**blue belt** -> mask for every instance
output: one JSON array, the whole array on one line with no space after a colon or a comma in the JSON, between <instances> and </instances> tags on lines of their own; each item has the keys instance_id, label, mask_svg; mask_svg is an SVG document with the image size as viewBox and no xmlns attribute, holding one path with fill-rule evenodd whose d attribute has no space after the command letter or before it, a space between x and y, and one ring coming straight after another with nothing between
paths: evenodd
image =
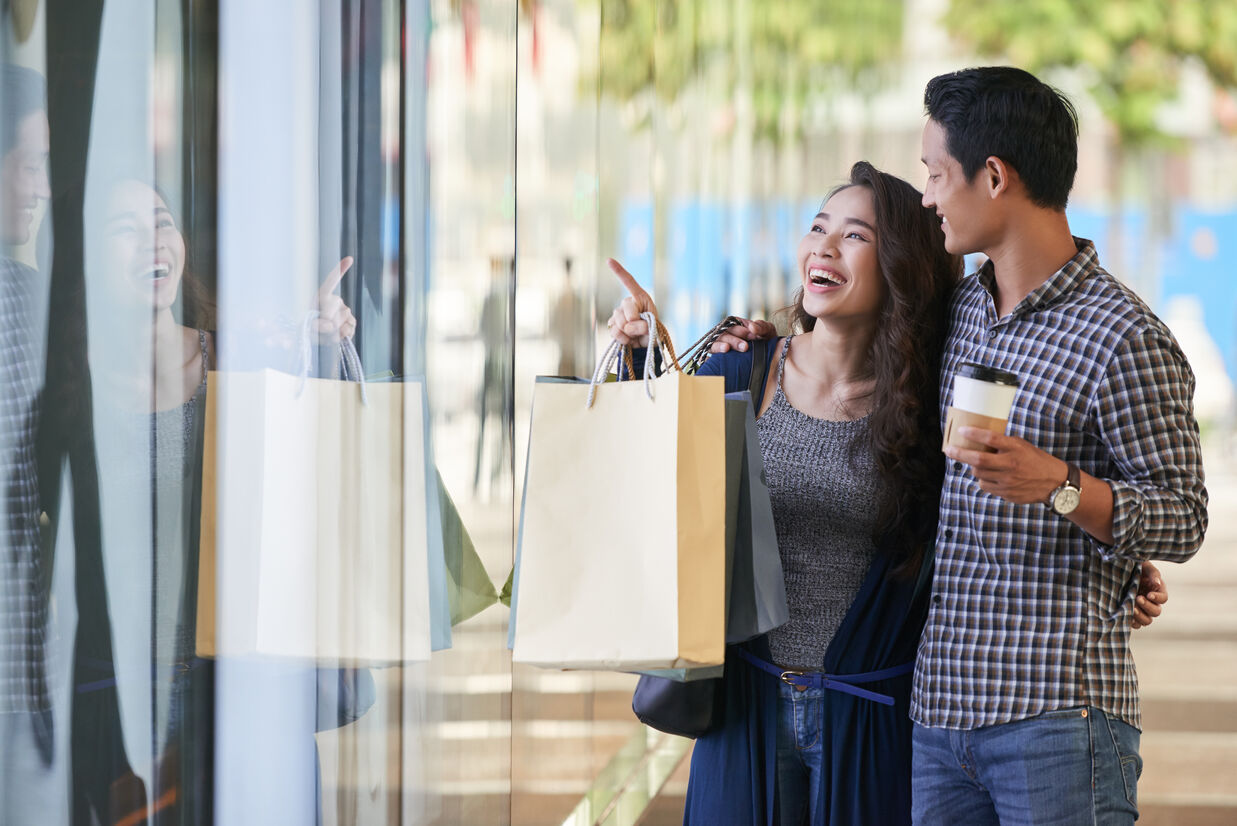
<instances>
[{"instance_id":1,"label":"blue belt","mask_svg":"<svg viewBox=\"0 0 1237 826\"><path fill-rule=\"evenodd\" d=\"M739 647L736 652L751 665L776 677L787 684L805 689L810 687L823 688L842 692L887 705L894 705L894 697L857 687L855 683L868 683L900 676L911 673L914 667L914 661L876 671L854 674L839 675L812 671L788 670L782 669Z\"/></svg>"}]
</instances>

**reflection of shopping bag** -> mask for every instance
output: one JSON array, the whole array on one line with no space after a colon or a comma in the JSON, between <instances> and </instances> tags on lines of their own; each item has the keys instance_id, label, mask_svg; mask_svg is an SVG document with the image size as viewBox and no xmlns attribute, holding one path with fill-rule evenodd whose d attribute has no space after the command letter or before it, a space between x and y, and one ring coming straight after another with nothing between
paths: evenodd
<instances>
[{"instance_id":1,"label":"reflection of shopping bag","mask_svg":"<svg viewBox=\"0 0 1237 826\"><path fill-rule=\"evenodd\" d=\"M366 384L302 378L267 370L253 373L211 373L208 382L196 650L203 656L253 654L335 661L380 663L427 659L431 649L449 646L450 636L437 485L428 485L424 387L420 381Z\"/></svg>"},{"instance_id":2,"label":"reflection of shopping bag","mask_svg":"<svg viewBox=\"0 0 1237 826\"><path fill-rule=\"evenodd\" d=\"M486 608L499 602L500 596L477 554L476 548L461 519L459 513L444 484L440 474L436 474L441 516L443 544L451 625L455 625L479 613Z\"/></svg>"},{"instance_id":3,"label":"reflection of shopping bag","mask_svg":"<svg viewBox=\"0 0 1237 826\"><path fill-rule=\"evenodd\" d=\"M513 660L544 666L622 670L720 665L724 656L725 491L723 380L717 377L697 378L673 373L651 381L595 384L539 380L535 387L513 607ZM615 471L622 471L631 484L615 485Z\"/></svg>"}]
</instances>

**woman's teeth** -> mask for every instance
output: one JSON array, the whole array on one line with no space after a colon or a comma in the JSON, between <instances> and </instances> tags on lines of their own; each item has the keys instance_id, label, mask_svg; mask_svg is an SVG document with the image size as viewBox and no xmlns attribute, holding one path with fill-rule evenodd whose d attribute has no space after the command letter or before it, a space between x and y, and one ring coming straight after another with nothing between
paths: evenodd
<instances>
[{"instance_id":1,"label":"woman's teeth","mask_svg":"<svg viewBox=\"0 0 1237 826\"><path fill-rule=\"evenodd\" d=\"M145 278L149 280L155 280L167 276L170 270L169 266L165 264L159 264L154 267L146 274Z\"/></svg>"},{"instance_id":2,"label":"woman's teeth","mask_svg":"<svg viewBox=\"0 0 1237 826\"><path fill-rule=\"evenodd\" d=\"M837 276L824 270L816 269L811 269L808 274L811 282L818 285L834 284L838 285L845 284L844 280Z\"/></svg>"}]
</instances>

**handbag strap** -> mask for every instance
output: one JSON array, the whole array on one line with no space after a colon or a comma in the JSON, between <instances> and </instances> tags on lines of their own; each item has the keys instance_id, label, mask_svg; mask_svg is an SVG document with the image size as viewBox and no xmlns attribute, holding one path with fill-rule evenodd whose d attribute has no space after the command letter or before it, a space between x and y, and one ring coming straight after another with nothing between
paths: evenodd
<instances>
[{"instance_id":1,"label":"handbag strap","mask_svg":"<svg viewBox=\"0 0 1237 826\"><path fill-rule=\"evenodd\" d=\"M368 404L365 379L359 355L352 337L346 336L340 338L340 360L341 374L344 380L358 383L363 406ZM320 317L320 313L315 310L307 313L302 323L300 339L300 358L297 372L300 380L297 392L298 397L305 386L313 359L312 322Z\"/></svg>"},{"instance_id":2,"label":"handbag strap","mask_svg":"<svg viewBox=\"0 0 1237 826\"><path fill-rule=\"evenodd\" d=\"M730 328L742 324L742 320L734 316L727 316L707 332L687 349L681 357L682 371L694 374L705 361L710 357L713 344ZM757 339L749 343L753 361L748 387L755 410L759 411L768 370L770 339Z\"/></svg>"},{"instance_id":3,"label":"handbag strap","mask_svg":"<svg viewBox=\"0 0 1237 826\"><path fill-rule=\"evenodd\" d=\"M351 336L341 337L340 345L341 351L341 373L345 380L358 383L363 406L368 404L366 383L358 351Z\"/></svg>"},{"instance_id":4,"label":"handbag strap","mask_svg":"<svg viewBox=\"0 0 1237 826\"><path fill-rule=\"evenodd\" d=\"M727 316L688 347L680 358L683 372L694 374L699 368L711 355L711 348L724 332L734 326L741 324L742 320L734 316Z\"/></svg>"},{"instance_id":5,"label":"handbag strap","mask_svg":"<svg viewBox=\"0 0 1237 826\"><path fill-rule=\"evenodd\" d=\"M763 400L764 389L768 373L770 339L757 339L751 342L750 350L753 358L752 368L749 385L754 414L760 413Z\"/></svg>"}]
</instances>

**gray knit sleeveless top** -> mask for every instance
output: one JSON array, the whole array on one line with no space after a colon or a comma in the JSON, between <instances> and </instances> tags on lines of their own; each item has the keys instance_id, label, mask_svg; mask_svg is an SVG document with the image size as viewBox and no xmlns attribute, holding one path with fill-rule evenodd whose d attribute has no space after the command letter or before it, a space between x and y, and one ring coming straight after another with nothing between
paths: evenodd
<instances>
[{"instance_id":1,"label":"gray knit sleeveless top","mask_svg":"<svg viewBox=\"0 0 1237 826\"><path fill-rule=\"evenodd\" d=\"M110 409L104 448L108 453L103 460L109 485L138 497L121 515L113 515L112 535L116 542L133 546L108 550L122 560L136 553L150 554L149 614L150 639L129 638L121 643L127 647L149 647L152 663L152 724L160 745L173 739L183 719L184 665L193 659L195 651L195 617L190 609L188 583L198 559L193 545L196 485L201 472L201 458L196 439L204 418L209 356L206 332L197 331L202 364L199 381L190 399L176 407L152 412L124 407ZM128 605L124 610L141 611L144 606Z\"/></svg>"},{"instance_id":2,"label":"gray knit sleeveless top","mask_svg":"<svg viewBox=\"0 0 1237 826\"><path fill-rule=\"evenodd\" d=\"M782 389L783 368L792 337L786 338L779 358L776 391L770 408L756 420L786 585L790 620L768 634L773 662L784 668L821 670L826 650L863 582L875 552L872 536L881 490L869 446L869 420L835 421L812 418L791 406Z\"/></svg>"},{"instance_id":3,"label":"gray knit sleeveless top","mask_svg":"<svg viewBox=\"0 0 1237 826\"><path fill-rule=\"evenodd\" d=\"M193 619L183 616L185 566L196 561L194 550L185 544L194 527L187 523L193 507L186 497L195 487L195 476L201 473L200 457L194 455L197 429L203 416L209 358L205 332L198 330L201 354L201 377L192 397L179 406L150 414L149 423L153 461L148 465L154 477L156 544L154 551L159 555L153 564L154 584L153 616L156 659L165 662L185 662L192 658L195 645Z\"/></svg>"}]
</instances>

